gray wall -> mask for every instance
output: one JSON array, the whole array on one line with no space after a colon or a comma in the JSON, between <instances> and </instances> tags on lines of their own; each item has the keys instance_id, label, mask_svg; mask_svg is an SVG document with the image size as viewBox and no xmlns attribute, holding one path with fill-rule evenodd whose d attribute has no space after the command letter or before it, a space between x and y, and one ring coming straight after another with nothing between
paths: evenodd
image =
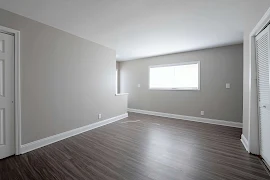
<instances>
[{"instance_id":1,"label":"gray wall","mask_svg":"<svg viewBox=\"0 0 270 180\"><path fill-rule=\"evenodd\" d=\"M93 123L98 121L98 113L102 114L102 120L126 113L127 103L127 96L115 96L115 70L116 64L115 55L115 51L102 46L48 26L9 12L4 10L0 9L0 25L21 31L21 75L22 109L22 144L28 143L43 138Z\"/></svg>"},{"instance_id":2,"label":"gray wall","mask_svg":"<svg viewBox=\"0 0 270 180\"><path fill-rule=\"evenodd\" d=\"M137 60L122 62L120 64L121 93L129 93L128 106L130 108L177 114L191 116L200 117L200 111L205 111L205 115L202 117L236 122L242 122L242 111L243 89L243 44L235 45L197 51L148 58ZM171 91L149 90L148 87L148 68L150 65L169 64L183 62L188 61L201 61L201 91ZM231 83L231 89L225 89L225 83ZM141 88L138 88L137 84L141 84Z\"/></svg>"}]
</instances>

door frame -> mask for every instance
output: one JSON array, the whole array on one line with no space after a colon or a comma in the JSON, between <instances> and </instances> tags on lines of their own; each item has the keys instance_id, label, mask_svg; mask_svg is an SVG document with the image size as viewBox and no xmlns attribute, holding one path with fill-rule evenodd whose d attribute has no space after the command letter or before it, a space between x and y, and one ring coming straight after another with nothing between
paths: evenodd
<instances>
[{"instance_id":1,"label":"door frame","mask_svg":"<svg viewBox=\"0 0 270 180\"><path fill-rule=\"evenodd\" d=\"M258 103L258 95L257 76L257 72L256 51L256 44L255 37L266 27L270 24L270 8L269 8L261 19L253 29L249 35L249 53L250 57L249 62L250 63L249 70L249 115L248 144L249 142L248 152L255 154L260 155L260 145L259 124Z\"/></svg>"},{"instance_id":2,"label":"door frame","mask_svg":"<svg viewBox=\"0 0 270 180\"><path fill-rule=\"evenodd\" d=\"M15 110L15 135L15 155L20 155L21 139L21 94L20 75L20 31L5 27L1 26L0 27L0 32L2 32L14 35L15 45L14 44L14 49L15 73L15 87L14 85L15 91Z\"/></svg>"}]
</instances>

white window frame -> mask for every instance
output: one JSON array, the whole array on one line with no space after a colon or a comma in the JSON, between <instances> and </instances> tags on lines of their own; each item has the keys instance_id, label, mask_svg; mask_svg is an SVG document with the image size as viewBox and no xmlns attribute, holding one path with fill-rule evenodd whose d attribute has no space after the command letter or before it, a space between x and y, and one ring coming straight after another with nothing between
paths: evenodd
<instances>
[{"instance_id":1,"label":"white window frame","mask_svg":"<svg viewBox=\"0 0 270 180\"><path fill-rule=\"evenodd\" d=\"M193 91L199 91L200 89L200 61L192 61L188 62L184 62L172 64L168 64L154 65L149 66L148 71L148 82L149 90L163 90L176 91L174 90L179 91L177 90L184 91L190 90ZM150 85L150 68L161 67L177 66L182 65L189 65L191 64L198 64L198 88L151 88Z\"/></svg>"}]
</instances>

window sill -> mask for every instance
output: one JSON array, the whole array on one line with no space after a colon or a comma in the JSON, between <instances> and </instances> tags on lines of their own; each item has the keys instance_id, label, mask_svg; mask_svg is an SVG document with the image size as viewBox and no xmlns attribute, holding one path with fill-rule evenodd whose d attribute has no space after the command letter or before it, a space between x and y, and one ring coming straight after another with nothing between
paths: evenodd
<instances>
[{"instance_id":1,"label":"window sill","mask_svg":"<svg viewBox=\"0 0 270 180\"><path fill-rule=\"evenodd\" d=\"M118 94L115 94L115 96L119 96L128 95L130 93L122 93Z\"/></svg>"},{"instance_id":2,"label":"window sill","mask_svg":"<svg viewBox=\"0 0 270 180\"><path fill-rule=\"evenodd\" d=\"M187 89L181 88L183 89L175 88L149 88L149 90L154 90L169 91L200 91L200 89Z\"/></svg>"}]
</instances>

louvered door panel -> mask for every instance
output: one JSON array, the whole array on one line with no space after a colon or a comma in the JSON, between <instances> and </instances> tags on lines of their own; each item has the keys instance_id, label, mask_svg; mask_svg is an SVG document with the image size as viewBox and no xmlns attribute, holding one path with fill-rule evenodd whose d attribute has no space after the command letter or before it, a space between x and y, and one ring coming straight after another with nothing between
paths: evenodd
<instances>
[{"instance_id":1,"label":"louvered door panel","mask_svg":"<svg viewBox=\"0 0 270 180\"><path fill-rule=\"evenodd\" d=\"M261 32L256 38L256 52L257 70L257 74L258 96L259 109L260 131L260 151L261 155L270 166L270 85L269 81L270 77L269 71L270 63L269 58L270 60L270 30L269 26Z\"/></svg>"}]
</instances>

